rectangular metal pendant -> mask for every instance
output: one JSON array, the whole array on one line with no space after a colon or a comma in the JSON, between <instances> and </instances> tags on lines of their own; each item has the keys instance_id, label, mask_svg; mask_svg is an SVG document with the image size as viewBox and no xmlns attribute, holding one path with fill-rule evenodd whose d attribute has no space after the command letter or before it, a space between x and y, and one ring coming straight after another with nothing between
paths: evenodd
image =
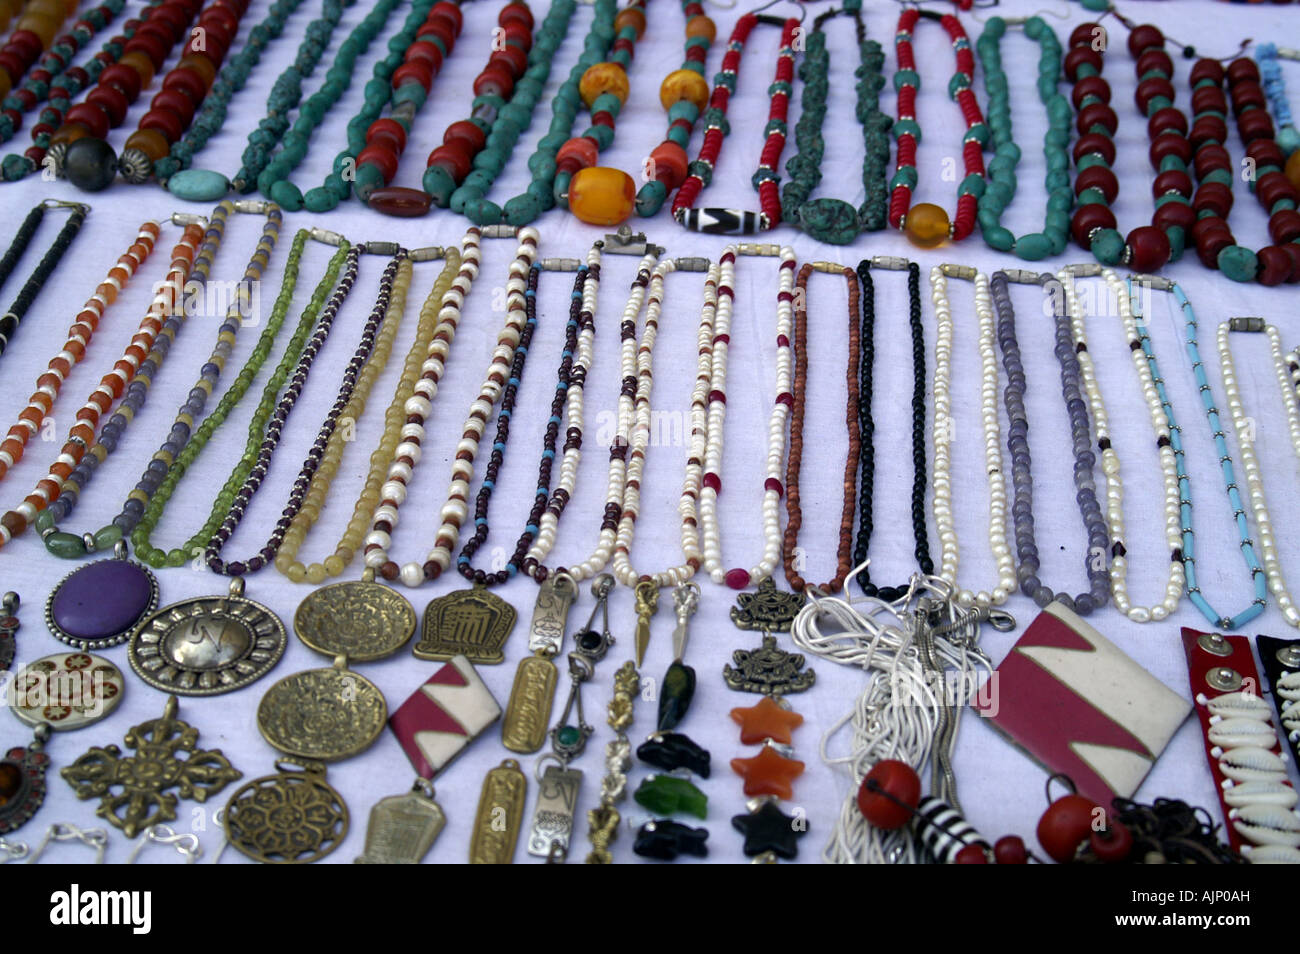
<instances>
[{"instance_id":1,"label":"rectangular metal pendant","mask_svg":"<svg viewBox=\"0 0 1300 954\"><path fill-rule=\"evenodd\" d=\"M562 575L551 575L540 584L529 629L529 649L531 653L549 656L558 655L561 649L569 611L577 595L577 587L569 576Z\"/></svg>"},{"instance_id":2,"label":"rectangular metal pendant","mask_svg":"<svg viewBox=\"0 0 1300 954\"><path fill-rule=\"evenodd\" d=\"M556 853L561 861L567 854L573 829L575 811L583 774L580 770L564 768L551 763L543 774L528 843L528 854L540 857L551 857Z\"/></svg>"},{"instance_id":3,"label":"rectangular metal pendant","mask_svg":"<svg viewBox=\"0 0 1300 954\"><path fill-rule=\"evenodd\" d=\"M445 826L445 813L428 792L417 787L415 791L382 799L371 810L367 831L364 854L356 859L357 864L418 864L425 856Z\"/></svg>"},{"instance_id":4,"label":"rectangular metal pendant","mask_svg":"<svg viewBox=\"0 0 1300 954\"><path fill-rule=\"evenodd\" d=\"M488 772L483 783L471 840L469 859L471 864L508 864L512 862L521 826L528 782L514 759L507 759Z\"/></svg>"},{"instance_id":5,"label":"rectangular metal pendant","mask_svg":"<svg viewBox=\"0 0 1300 954\"><path fill-rule=\"evenodd\" d=\"M510 751L527 754L538 751L544 743L558 679L558 671L551 659L543 656L530 656L521 660L516 672L502 727L503 744Z\"/></svg>"}]
</instances>

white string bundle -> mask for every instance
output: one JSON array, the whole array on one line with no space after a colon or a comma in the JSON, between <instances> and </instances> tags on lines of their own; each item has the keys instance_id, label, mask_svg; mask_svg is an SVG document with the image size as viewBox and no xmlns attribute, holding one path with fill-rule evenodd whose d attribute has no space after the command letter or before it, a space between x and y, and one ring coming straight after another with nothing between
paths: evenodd
<instances>
[{"instance_id":1,"label":"white string bundle","mask_svg":"<svg viewBox=\"0 0 1300 954\"><path fill-rule=\"evenodd\" d=\"M857 807L856 795L866 774L881 759L898 759L923 773L934 757L944 769L956 737L956 720L977 689L981 671L991 675L992 664L976 646L979 612L957 609L954 588L937 577L916 574L907 591L895 604L864 596L854 600L811 593L811 597L791 625L794 644L804 652L867 671L868 681L852 710L828 729L820 743L821 758L830 766L846 766L854 783L844 798L838 822L822 853L827 863L917 863L923 859L909 827L886 832L869 825ZM947 632L933 635L933 653L944 678L927 669L918 640L918 604L926 599L947 610ZM955 803L955 787L949 771L931 794ZM831 755L831 744L847 725L851 731L848 754ZM936 748L936 736L950 707L952 726L940 753Z\"/></svg>"}]
</instances>

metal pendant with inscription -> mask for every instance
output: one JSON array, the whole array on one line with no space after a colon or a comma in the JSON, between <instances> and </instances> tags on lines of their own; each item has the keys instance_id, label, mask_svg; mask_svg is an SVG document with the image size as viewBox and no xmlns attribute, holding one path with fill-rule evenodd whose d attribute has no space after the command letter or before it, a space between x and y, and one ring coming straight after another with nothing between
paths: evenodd
<instances>
[{"instance_id":1,"label":"metal pendant with inscription","mask_svg":"<svg viewBox=\"0 0 1300 954\"><path fill-rule=\"evenodd\" d=\"M22 669L10 684L7 701L14 716L29 726L47 725L54 731L74 730L96 723L111 714L121 702L125 684L121 671L107 659L85 653L74 652L56 654L36 660Z\"/></svg>"},{"instance_id":2,"label":"metal pendant with inscription","mask_svg":"<svg viewBox=\"0 0 1300 954\"><path fill-rule=\"evenodd\" d=\"M498 766L489 771L483 782L471 843L469 861L473 864L508 864L512 862L521 826L527 789L526 778L515 759L506 759Z\"/></svg>"},{"instance_id":3,"label":"metal pendant with inscription","mask_svg":"<svg viewBox=\"0 0 1300 954\"><path fill-rule=\"evenodd\" d=\"M568 768L561 762L550 763L538 777L539 792L529 837L527 850L530 855L548 858L550 862L561 863L566 859L572 834L577 801L583 776L580 770Z\"/></svg>"},{"instance_id":4,"label":"metal pendant with inscription","mask_svg":"<svg viewBox=\"0 0 1300 954\"><path fill-rule=\"evenodd\" d=\"M165 692L191 696L215 695L241 689L265 675L282 657L288 640L284 624L268 607L244 597L243 578L232 578L228 596L197 597L168 605L147 618L131 638L128 648L128 659L134 672L147 684Z\"/></svg>"},{"instance_id":5,"label":"metal pendant with inscription","mask_svg":"<svg viewBox=\"0 0 1300 954\"><path fill-rule=\"evenodd\" d=\"M249 782L236 791L226 806L223 823L227 842L247 857L263 863L280 864L306 864L325 858L342 843L349 830L349 811L340 794L325 781L325 766L317 761L276 760L277 774L264 776Z\"/></svg>"},{"instance_id":6,"label":"metal pendant with inscription","mask_svg":"<svg viewBox=\"0 0 1300 954\"><path fill-rule=\"evenodd\" d=\"M420 777L409 792L381 799L371 810L366 836L365 853L354 860L358 864L419 864L430 849L445 826L446 818L442 809L434 799L434 787L426 780Z\"/></svg>"},{"instance_id":7,"label":"metal pendant with inscription","mask_svg":"<svg viewBox=\"0 0 1300 954\"><path fill-rule=\"evenodd\" d=\"M504 661L503 647L517 620L517 613L511 605L482 586L475 586L471 589L457 591L431 601L426 608L421 636L413 651L416 657L427 660L446 661L457 655L464 655L476 664L497 664Z\"/></svg>"},{"instance_id":8,"label":"metal pendant with inscription","mask_svg":"<svg viewBox=\"0 0 1300 954\"><path fill-rule=\"evenodd\" d=\"M538 751L544 743L558 679L558 669L550 658L538 655L522 658L517 669L502 726L502 742L509 751L526 754Z\"/></svg>"},{"instance_id":9,"label":"metal pendant with inscription","mask_svg":"<svg viewBox=\"0 0 1300 954\"><path fill-rule=\"evenodd\" d=\"M317 589L302 601L294 616L294 629L299 639L309 647L327 656L346 655L352 663L368 662L386 658L401 649L414 634L418 618L412 605L396 590L378 583L362 580L332 584Z\"/></svg>"},{"instance_id":10,"label":"metal pendant with inscription","mask_svg":"<svg viewBox=\"0 0 1300 954\"><path fill-rule=\"evenodd\" d=\"M387 720L387 706L382 692L366 678L348 669L346 657L338 656L332 668L303 671L283 678L268 690L259 704L257 716L259 730L270 744L288 755L326 762L336 761L356 755L370 747L382 732Z\"/></svg>"},{"instance_id":11,"label":"metal pendant with inscription","mask_svg":"<svg viewBox=\"0 0 1300 954\"><path fill-rule=\"evenodd\" d=\"M577 595L577 587L572 577L565 573L558 573L549 577L540 584L530 625L529 638L529 649L532 653L549 657L557 655L562 647L569 611Z\"/></svg>"}]
</instances>

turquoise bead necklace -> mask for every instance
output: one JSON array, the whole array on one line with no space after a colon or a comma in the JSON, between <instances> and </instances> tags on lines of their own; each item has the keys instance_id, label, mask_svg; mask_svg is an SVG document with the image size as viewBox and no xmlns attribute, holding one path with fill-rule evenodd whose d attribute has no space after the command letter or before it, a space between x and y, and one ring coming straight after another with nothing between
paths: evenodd
<instances>
[{"instance_id":1,"label":"turquoise bead necklace","mask_svg":"<svg viewBox=\"0 0 1300 954\"><path fill-rule=\"evenodd\" d=\"M219 172L190 167L194 158L219 127L227 111L228 94L218 103L209 95L197 120L183 141L172 146L171 154L155 163L155 175L175 197L190 201L214 201L226 195L233 188L238 192L248 192L269 159L269 150L289 130L289 116L302 100L302 80L311 75L327 48L344 10L353 0L324 0L321 15L307 26L293 63L278 76L268 97L266 114L251 134L242 159L244 164L232 182ZM261 51L245 49L239 57L249 54L252 63L238 67L232 80L239 83L230 93L242 88ZM212 88L215 94L226 78L224 70ZM301 0L285 4L287 17ZM282 18L274 32L277 37L284 24Z\"/></svg>"},{"instance_id":2,"label":"turquoise bead necklace","mask_svg":"<svg viewBox=\"0 0 1300 954\"><path fill-rule=\"evenodd\" d=\"M605 60L615 35L616 0L595 0L593 21L585 38L582 53L552 100L552 118L547 134L540 139L527 164L533 178L526 192L509 200L503 208L485 197L509 158L509 152L489 144L475 159L475 170L452 195L451 208L461 210L471 221L480 226L504 222L516 226L525 225L556 204L553 189L557 172L556 154L568 139L582 101L579 88L582 77L588 68Z\"/></svg>"},{"instance_id":3,"label":"turquoise bead necklace","mask_svg":"<svg viewBox=\"0 0 1300 954\"><path fill-rule=\"evenodd\" d=\"M795 128L796 154L785 165L790 178L781 193L782 217L821 242L843 246L850 243L863 231L879 231L887 225L888 188L887 169L890 151L888 134L893 121L879 109L879 95L883 85L884 52L878 42L866 38L861 12L861 0L848 0L840 10L831 9L815 17L798 72L803 85L800 117ZM833 198L809 199L822 178L821 168L825 147L822 130L827 110L830 64L823 24L841 12L854 20L860 65L856 70L856 116L863 129L864 147L862 179L865 192L864 202L856 209L843 200Z\"/></svg>"},{"instance_id":4,"label":"turquoise bead necklace","mask_svg":"<svg viewBox=\"0 0 1300 954\"><path fill-rule=\"evenodd\" d=\"M1183 314L1185 346L1213 438L1227 495L1239 536L1239 548L1252 578L1255 595L1250 605L1231 617L1218 614L1202 593L1196 570L1195 543L1190 479L1187 472L1181 432L1151 342L1141 305L1143 296L1134 289L1135 277L1128 278L1128 290L1140 343L1153 377L1170 432L1170 445L1174 453L1180 494L1182 544L1181 553L1189 599L1212 625L1222 630L1236 630L1261 614L1266 605L1268 592L1267 576L1256 553L1219 412L1198 347L1198 322L1191 303L1177 282L1155 276L1138 276L1136 281L1152 289L1172 292Z\"/></svg>"},{"instance_id":5,"label":"turquoise bead necklace","mask_svg":"<svg viewBox=\"0 0 1300 954\"><path fill-rule=\"evenodd\" d=\"M975 46L981 61L988 101L986 114L995 155L988 164L988 186L979 201L978 221L985 243L996 252L1011 252L1028 262L1062 254L1067 244L1074 196L1070 181L1070 141L1072 118L1071 104L1057 89L1062 63L1062 47L1053 29L1038 15L1020 21L995 16L989 19ZM1016 168L1022 152L1013 140L1008 77L1002 68L1000 41L1010 25L1022 25L1026 36L1040 45L1036 90L1049 118L1043 149L1047 166L1045 185L1048 197L1043 231L1018 237L1000 224L1002 213L1016 195Z\"/></svg>"},{"instance_id":6,"label":"turquoise bead necklace","mask_svg":"<svg viewBox=\"0 0 1300 954\"><path fill-rule=\"evenodd\" d=\"M1276 141L1285 156L1291 156L1300 146L1300 133L1295 126L1286 90L1285 81L1279 60L1280 52L1274 43L1263 43L1256 46L1255 58L1259 67L1263 85L1273 117L1277 125ZM1288 51L1288 58L1300 59L1293 51Z\"/></svg>"}]
</instances>

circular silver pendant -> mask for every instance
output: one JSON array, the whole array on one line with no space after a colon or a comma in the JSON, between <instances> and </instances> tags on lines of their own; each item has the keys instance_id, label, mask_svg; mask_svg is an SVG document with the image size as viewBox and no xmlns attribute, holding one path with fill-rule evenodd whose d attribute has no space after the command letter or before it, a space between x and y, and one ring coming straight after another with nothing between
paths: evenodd
<instances>
[{"instance_id":1,"label":"circular silver pendant","mask_svg":"<svg viewBox=\"0 0 1300 954\"><path fill-rule=\"evenodd\" d=\"M159 596L158 584L154 574L140 563L125 558L125 547L121 546L116 558L98 561L77 568L62 579L51 592L45 607L45 623L57 639L81 651L101 650L125 642L144 619L156 609Z\"/></svg>"},{"instance_id":2,"label":"circular silver pendant","mask_svg":"<svg viewBox=\"0 0 1300 954\"><path fill-rule=\"evenodd\" d=\"M334 667L304 671L283 678L268 690L259 704L257 719L260 732L272 746L291 756L327 762L336 761L356 755L370 747L384 730L388 715L385 698L378 687L364 677L345 668L343 657L338 657Z\"/></svg>"},{"instance_id":3,"label":"circular silver pendant","mask_svg":"<svg viewBox=\"0 0 1300 954\"><path fill-rule=\"evenodd\" d=\"M131 667L148 685L165 692L191 696L215 695L243 688L265 675L281 658L287 645L287 632L281 620L267 607L244 597L241 577L231 581L229 596L198 597L170 604L147 618L131 639L127 654Z\"/></svg>"},{"instance_id":4,"label":"circular silver pendant","mask_svg":"<svg viewBox=\"0 0 1300 954\"><path fill-rule=\"evenodd\" d=\"M353 662L369 662L384 658L401 649L414 634L417 623L416 611L401 594L387 586L369 581L349 581L321 587L305 598L295 612L294 629L299 639L309 647L332 658L341 654Z\"/></svg>"},{"instance_id":5,"label":"circular silver pendant","mask_svg":"<svg viewBox=\"0 0 1300 954\"><path fill-rule=\"evenodd\" d=\"M53 654L30 663L18 673L10 684L7 701L14 716L29 726L47 725L54 731L76 730L95 723L111 714L121 702L125 686L122 672L107 659L81 652Z\"/></svg>"}]
</instances>

